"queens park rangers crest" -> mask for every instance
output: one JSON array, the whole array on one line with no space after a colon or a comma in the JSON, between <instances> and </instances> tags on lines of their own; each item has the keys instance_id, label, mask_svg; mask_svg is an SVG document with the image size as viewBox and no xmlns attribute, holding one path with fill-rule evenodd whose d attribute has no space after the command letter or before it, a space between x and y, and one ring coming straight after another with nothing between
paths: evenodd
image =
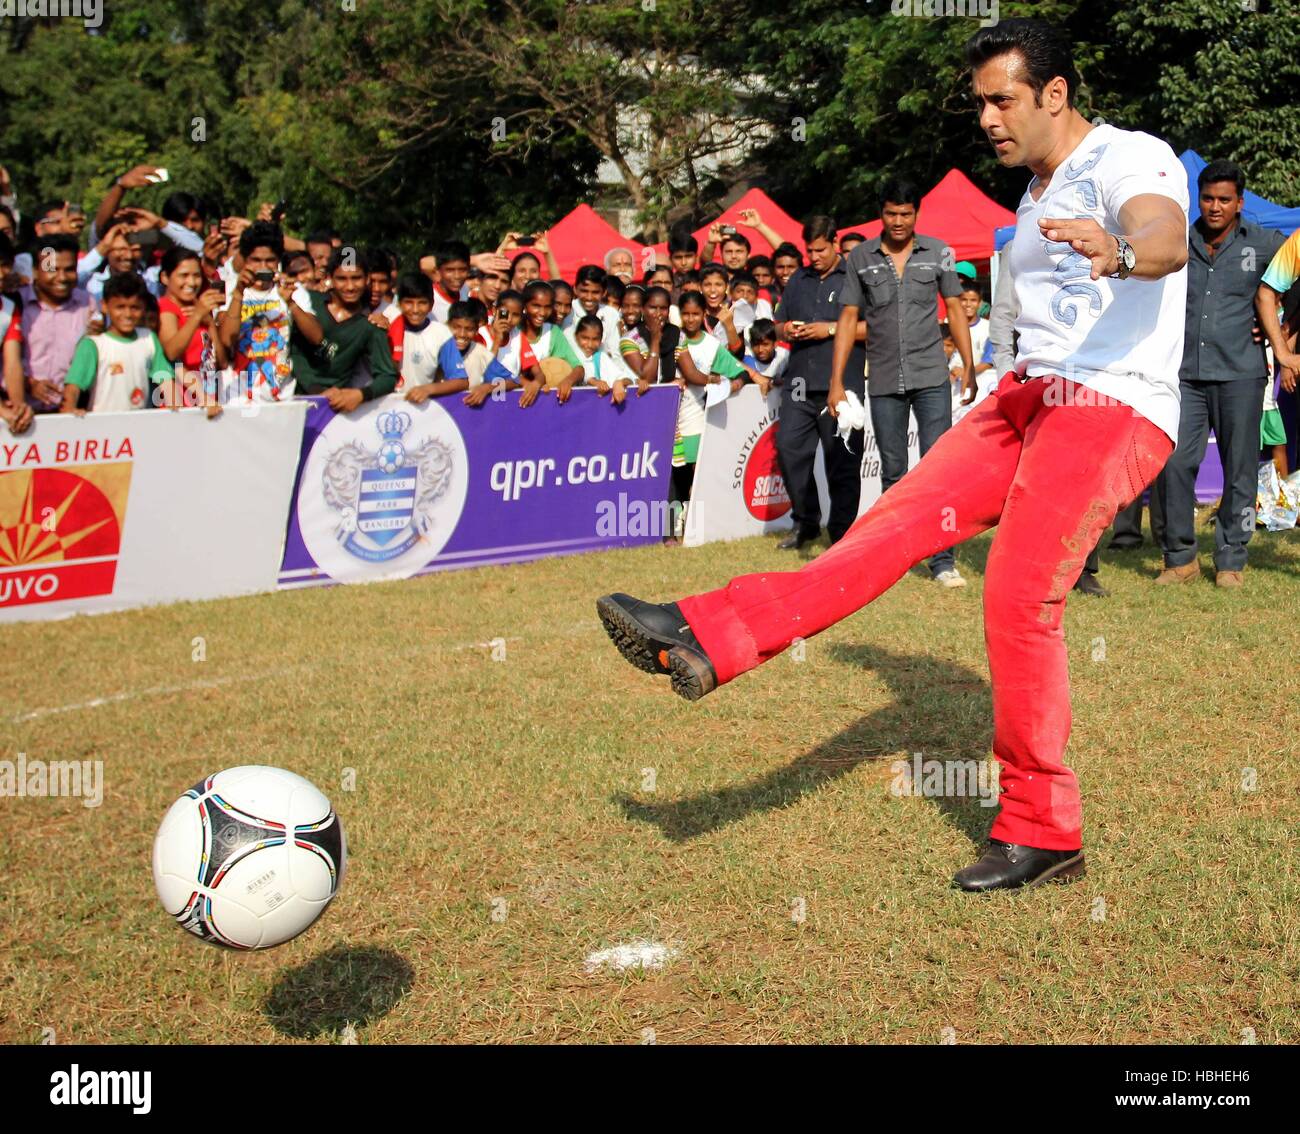
<instances>
[{"instance_id":1,"label":"queens park rangers crest","mask_svg":"<svg viewBox=\"0 0 1300 1134\"><path fill-rule=\"evenodd\" d=\"M338 513L336 540L355 557L374 563L384 563L402 556L433 529L435 504L450 490L454 469L453 449L439 439L426 437L411 449L403 441L412 424L411 415L398 409L379 413L374 420L381 441L376 450L355 439L339 447L328 456L322 474L324 501Z\"/></svg>"}]
</instances>

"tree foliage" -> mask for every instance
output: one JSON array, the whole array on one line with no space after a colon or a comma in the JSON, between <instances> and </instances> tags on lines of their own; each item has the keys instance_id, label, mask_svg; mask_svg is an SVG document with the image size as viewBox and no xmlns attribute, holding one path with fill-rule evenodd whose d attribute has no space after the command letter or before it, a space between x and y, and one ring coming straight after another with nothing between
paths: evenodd
<instances>
[{"instance_id":1,"label":"tree foliage","mask_svg":"<svg viewBox=\"0 0 1300 1134\"><path fill-rule=\"evenodd\" d=\"M0 45L0 154L26 203L64 196L92 208L114 176L143 159L167 166L173 181L139 197L153 208L177 185L210 197L226 212L247 213L261 200L287 200L290 226L300 232L329 222L356 239L416 250L452 233L485 247L507 228L538 228L599 193L594 173L603 158L620 171L623 193L655 235L676 211L707 215L735 173L757 173L792 213L826 209L849 221L875 216L875 193L894 172L929 186L951 166L962 168L1006 204L1015 204L1026 177L997 166L972 113L960 50L977 19L894 15L891 0L784 0L779 6L730 0L354 0L224 0L123 0L104 7L105 25L92 34L69 19L12 20ZM1062 22L1075 39L1084 114L1161 135L1175 147L1240 161L1254 190L1288 205L1300 203L1300 16L1292 0L1006 0L998 14L1045 16Z\"/></svg>"}]
</instances>

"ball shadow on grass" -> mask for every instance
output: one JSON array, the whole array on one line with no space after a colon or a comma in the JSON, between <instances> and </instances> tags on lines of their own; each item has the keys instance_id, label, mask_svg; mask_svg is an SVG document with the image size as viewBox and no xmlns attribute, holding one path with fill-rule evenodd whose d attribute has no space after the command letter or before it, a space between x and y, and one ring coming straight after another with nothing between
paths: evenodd
<instances>
[{"instance_id":1,"label":"ball shadow on grass","mask_svg":"<svg viewBox=\"0 0 1300 1134\"><path fill-rule=\"evenodd\" d=\"M336 946L301 966L280 973L262 1009L272 1026L281 1034L295 1038L314 1038L323 1034L342 1031L348 1023L358 1028L386 1015L411 988L414 972L410 964L398 954L388 949Z\"/></svg>"}]
</instances>

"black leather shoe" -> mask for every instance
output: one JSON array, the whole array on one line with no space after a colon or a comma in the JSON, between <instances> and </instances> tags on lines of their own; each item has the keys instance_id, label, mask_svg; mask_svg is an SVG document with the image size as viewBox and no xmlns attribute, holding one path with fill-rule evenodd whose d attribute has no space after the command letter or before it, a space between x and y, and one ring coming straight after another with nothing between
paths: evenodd
<instances>
[{"instance_id":1,"label":"black leather shoe","mask_svg":"<svg viewBox=\"0 0 1300 1134\"><path fill-rule=\"evenodd\" d=\"M1074 585L1073 589L1079 592L1093 597L1104 598L1109 597L1110 593L1099 582L1095 573L1084 571Z\"/></svg>"},{"instance_id":2,"label":"black leather shoe","mask_svg":"<svg viewBox=\"0 0 1300 1134\"><path fill-rule=\"evenodd\" d=\"M635 666L649 673L670 675L673 691L687 700L697 700L717 687L716 670L675 603L656 604L642 601L620 592L597 599L597 612L609 636L625 658Z\"/></svg>"},{"instance_id":3,"label":"black leather shoe","mask_svg":"<svg viewBox=\"0 0 1300 1134\"><path fill-rule=\"evenodd\" d=\"M1086 874L1084 856L1081 850L1046 850L991 840L989 847L978 862L959 871L954 875L953 884L965 891L974 892L1036 886L1050 881L1071 882Z\"/></svg>"},{"instance_id":4,"label":"black leather shoe","mask_svg":"<svg viewBox=\"0 0 1300 1134\"><path fill-rule=\"evenodd\" d=\"M777 544L777 550L798 550L816 541L821 531L811 534L800 532L793 532Z\"/></svg>"}]
</instances>

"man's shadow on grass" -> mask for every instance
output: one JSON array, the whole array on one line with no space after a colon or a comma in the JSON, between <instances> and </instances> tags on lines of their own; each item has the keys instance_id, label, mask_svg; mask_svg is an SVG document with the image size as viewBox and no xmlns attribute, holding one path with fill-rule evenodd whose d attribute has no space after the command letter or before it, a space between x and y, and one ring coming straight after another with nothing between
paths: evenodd
<instances>
[{"instance_id":1,"label":"man's shadow on grass","mask_svg":"<svg viewBox=\"0 0 1300 1134\"><path fill-rule=\"evenodd\" d=\"M986 680L968 668L936 657L903 655L874 645L840 646L831 646L830 656L850 669L866 668L881 676L893 695L891 702L817 745L791 763L749 783L703 792L670 802L646 802L622 792L613 797L629 819L654 824L673 842L689 841L761 811L785 808L867 761L906 758L918 750L927 759L985 759L992 743L991 691ZM996 810L982 806L979 798L932 797L947 819L979 846L986 838ZM846 685L851 689L854 677L847 675Z\"/></svg>"}]
</instances>

